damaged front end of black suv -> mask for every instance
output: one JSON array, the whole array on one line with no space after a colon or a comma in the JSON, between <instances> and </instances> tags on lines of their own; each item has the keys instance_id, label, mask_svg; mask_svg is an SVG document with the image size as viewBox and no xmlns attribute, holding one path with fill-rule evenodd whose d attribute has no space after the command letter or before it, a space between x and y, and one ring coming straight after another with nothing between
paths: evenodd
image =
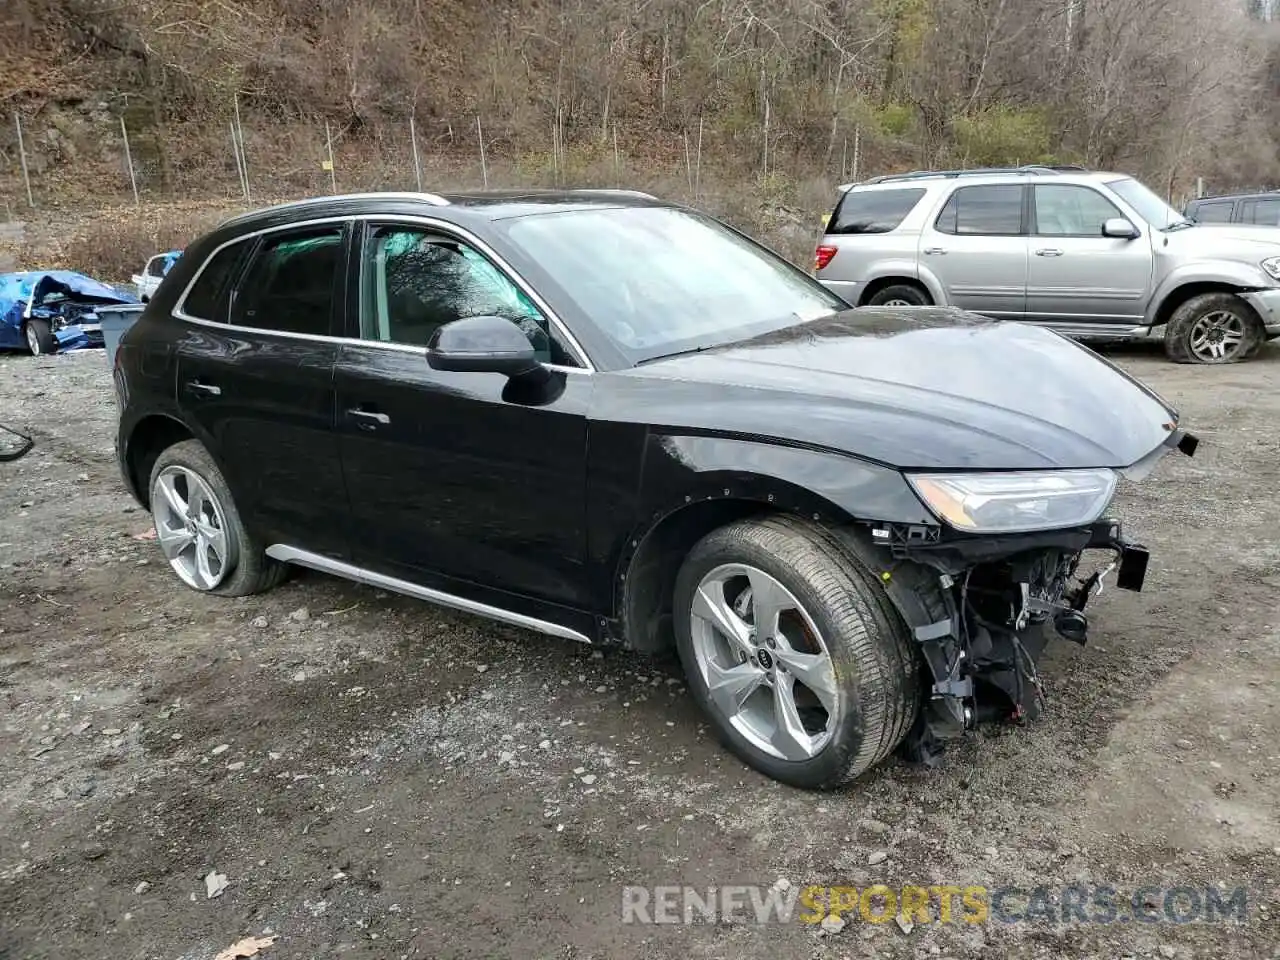
<instances>
[{"instance_id":1,"label":"damaged front end of black suv","mask_svg":"<svg viewBox=\"0 0 1280 960\"><path fill-rule=\"evenodd\" d=\"M872 524L859 552L878 573L887 593L906 620L926 666L924 707L899 751L906 759L936 764L947 743L984 723L1024 723L1037 718L1045 705L1045 693L1036 665L1049 639L1048 626L1064 639L1083 646L1088 636L1087 604L1110 583L1121 590L1142 591L1150 555L1145 547L1127 537L1118 519L1103 517L1080 527L990 535L968 534L947 525ZM1173 429L1166 443L1122 475L1139 480L1173 447L1192 457L1199 442L1193 435ZM1088 554L1102 554L1103 561L1081 572Z\"/></svg>"}]
</instances>

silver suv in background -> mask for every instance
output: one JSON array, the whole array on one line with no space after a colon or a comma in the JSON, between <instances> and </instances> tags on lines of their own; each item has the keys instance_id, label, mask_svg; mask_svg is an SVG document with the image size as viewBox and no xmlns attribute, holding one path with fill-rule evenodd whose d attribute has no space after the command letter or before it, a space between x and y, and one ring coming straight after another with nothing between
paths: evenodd
<instances>
[{"instance_id":1,"label":"silver suv in background","mask_svg":"<svg viewBox=\"0 0 1280 960\"><path fill-rule=\"evenodd\" d=\"M1198 227L1137 180L1124 175L1057 166L958 171L923 171L844 185L815 256L815 277L852 305L948 305L994 317L1044 324L1072 337L1110 339L1163 338L1168 357L1179 362L1221 363L1247 359L1268 339L1280 337L1280 227Z\"/></svg>"}]
</instances>

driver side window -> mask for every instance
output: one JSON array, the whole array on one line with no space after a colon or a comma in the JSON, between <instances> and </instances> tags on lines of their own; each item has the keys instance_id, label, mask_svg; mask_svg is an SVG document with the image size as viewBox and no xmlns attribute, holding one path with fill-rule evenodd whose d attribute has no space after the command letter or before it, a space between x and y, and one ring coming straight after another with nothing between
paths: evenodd
<instances>
[{"instance_id":1,"label":"driver side window","mask_svg":"<svg viewBox=\"0 0 1280 960\"><path fill-rule=\"evenodd\" d=\"M1097 192L1087 187L1072 185L1046 185L1036 184L1034 189L1037 235L1044 236L1083 237L1101 237L1103 224L1109 219L1125 217L1111 202Z\"/></svg>"},{"instance_id":2,"label":"driver side window","mask_svg":"<svg viewBox=\"0 0 1280 960\"><path fill-rule=\"evenodd\" d=\"M370 340L425 347L439 326L463 318L488 315L504 317L519 326L531 342L540 361L565 366L580 366L559 338L559 334L523 290L474 248L451 236L422 227L382 226L373 228L365 245L362 272L361 338Z\"/></svg>"}]
</instances>

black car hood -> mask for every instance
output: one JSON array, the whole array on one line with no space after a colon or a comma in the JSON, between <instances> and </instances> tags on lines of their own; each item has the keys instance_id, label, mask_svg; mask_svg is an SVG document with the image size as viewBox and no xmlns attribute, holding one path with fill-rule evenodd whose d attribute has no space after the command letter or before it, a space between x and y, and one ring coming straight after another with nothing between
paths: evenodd
<instances>
[{"instance_id":1,"label":"black car hood","mask_svg":"<svg viewBox=\"0 0 1280 960\"><path fill-rule=\"evenodd\" d=\"M903 468L984 470L1131 466L1171 439L1178 413L1151 390L1084 347L1043 328L1020 323L995 322L947 309L859 308L724 347L656 361L608 377L610 386L600 391L597 416L642 419L653 425L763 437L827 448Z\"/></svg>"}]
</instances>

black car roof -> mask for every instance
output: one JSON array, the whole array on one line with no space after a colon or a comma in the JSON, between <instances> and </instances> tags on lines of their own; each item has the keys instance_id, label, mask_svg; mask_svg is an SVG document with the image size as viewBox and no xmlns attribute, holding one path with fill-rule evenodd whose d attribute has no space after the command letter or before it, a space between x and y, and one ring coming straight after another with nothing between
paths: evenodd
<instances>
[{"instance_id":1,"label":"black car roof","mask_svg":"<svg viewBox=\"0 0 1280 960\"><path fill-rule=\"evenodd\" d=\"M306 220L353 214L430 214L444 219L462 222L473 219L491 221L535 214L580 209L637 206L670 206L657 198L637 191L593 189L585 190L491 190L440 194L390 191L317 197L275 205L231 217L219 224L218 233L246 233L268 227Z\"/></svg>"}]
</instances>

